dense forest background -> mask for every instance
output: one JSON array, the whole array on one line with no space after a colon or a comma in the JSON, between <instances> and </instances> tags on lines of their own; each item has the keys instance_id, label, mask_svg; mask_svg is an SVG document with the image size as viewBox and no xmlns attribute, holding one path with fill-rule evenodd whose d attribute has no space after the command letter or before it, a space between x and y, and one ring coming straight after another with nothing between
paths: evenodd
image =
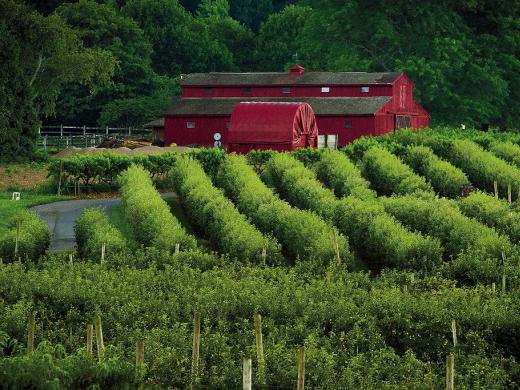
<instances>
[{"instance_id":1,"label":"dense forest background","mask_svg":"<svg viewBox=\"0 0 520 390\"><path fill-rule=\"evenodd\" d=\"M0 152L4 160L30 154L39 122L136 126L157 117L167 108L172 96L179 93L178 80L180 73L216 71L283 71L296 62L311 71L405 71L416 83L416 96L430 113L434 124L489 126L501 128L519 128L520 111L520 3L516 0L413 1L409 0L300 0L82 0L75 2L55 0L0 0Z\"/></svg>"}]
</instances>

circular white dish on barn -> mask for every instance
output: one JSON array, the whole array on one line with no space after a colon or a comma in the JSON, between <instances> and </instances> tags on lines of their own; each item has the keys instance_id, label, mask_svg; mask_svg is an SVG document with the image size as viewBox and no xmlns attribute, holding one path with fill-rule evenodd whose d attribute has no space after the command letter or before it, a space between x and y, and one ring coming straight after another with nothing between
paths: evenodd
<instances>
[{"instance_id":1,"label":"circular white dish on barn","mask_svg":"<svg viewBox=\"0 0 520 390\"><path fill-rule=\"evenodd\" d=\"M217 132L216 134L215 132L213 137L215 141L220 141L221 139L221 134Z\"/></svg>"},{"instance_id":2,"label":"circular white dish on barn","mask_svg":"<svg viewBox=\"0 0 520 390\"><path fill-rule=\"evenodd\" d=\"M220 148L222 144L220 140L219 142L218 140L214 142L214 146L218 148Z\"/></svg>"}]
</instances>

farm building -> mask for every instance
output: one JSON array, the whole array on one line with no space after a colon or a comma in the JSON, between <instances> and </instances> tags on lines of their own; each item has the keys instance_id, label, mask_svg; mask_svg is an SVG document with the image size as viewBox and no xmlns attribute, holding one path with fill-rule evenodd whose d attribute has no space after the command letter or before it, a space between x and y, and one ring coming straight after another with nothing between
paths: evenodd
<instances>
[{"instance_id":1,"label":"farm building","mask_svg":"<svg viewBox=\"0 0 520 390\"><path fill-rule=\"evenodd\" d=\"M413 98L413 82L405 73L326 72L305 72L304 68L296 65L289 72L261 73L197 73L184 76L181 82L181 97L175 100L170 109L164 116L164 141L166 145L173 143L180 145L196 144L206 146L221 145L228 148L228 132L233 112L239 102L269 102L273 103L288 102L308 103L314 112L319 133L318 138L318 147L328 146L332 147L343 146L364 135L381 135L402 127L420 128L429 126L429 114Z\"/></svg>"}]
</instances>

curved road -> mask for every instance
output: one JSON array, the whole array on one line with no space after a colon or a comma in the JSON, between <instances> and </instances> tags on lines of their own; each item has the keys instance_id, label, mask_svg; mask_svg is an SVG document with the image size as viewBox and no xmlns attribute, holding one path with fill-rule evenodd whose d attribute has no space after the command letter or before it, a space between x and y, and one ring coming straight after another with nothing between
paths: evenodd
<instances>
[{"instance_id":1,"label":"curved road","mask_svg":"<svg viewBox=\"0 0 520 390\"><path fill-rule=\"evenodd\" d=\"M100 207L104 208L108 215L111 216L112 208L120 203L120 198L112 198L110 199L89 199L61 201L32 207L31 210L37 213L48 225L51 233L51 242L49 251L59 251L71 249L75 247L74 225L76 220L80 215L83 209L91 207ZM162 193L162 197L169 197L175 195L172 193Z\"/></svg>"}]
</instances>

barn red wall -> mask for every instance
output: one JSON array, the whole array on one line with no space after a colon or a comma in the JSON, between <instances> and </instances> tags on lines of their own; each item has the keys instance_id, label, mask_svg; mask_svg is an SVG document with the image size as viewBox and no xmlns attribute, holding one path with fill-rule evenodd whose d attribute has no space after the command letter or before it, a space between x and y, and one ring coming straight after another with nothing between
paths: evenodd
<instances>
[{"instance_id":1,"label":"barn red wall","mask_svg":"<svg viewBox=\"0 0 520 390\"><path fill-rule=\"evenodd\" d=\"M225 145L227 133L226 123L230 121L230 115L225 116L191 117L172 117L166 116L164 122L164 133L165 145L168 146L173 142L180 146L183 145L196 144L204 146L213 147L214 143L213 135L217 132L222 134L221 142ZM186 122L195 122L195 128L186 128Z\"/></svg>"},{"instance_id":2,"label":"barn red wall","mask_svg":"<svg viewBox=\"0 0 520 390\"><path fill-rule=\"evenodd\" d=\"M375 135L375 127L374 116L348 116L316 116L319 134L338 134L338 146L343 146L364 135ZM352 120L352 128L345 128L345 120Z\"/></svg>"},{"instance_id":3,"label":"barn red wall","mask_svg":"<svg viewBox=\"0 0 520 390\"><path fill-rule=\"evenodd\" d=\"M213 86L213 93L207 94L203 86L182 86L181 97L196 97L200 98L223 97L241 97L245 98L258 97L359 97L382 96L392 96L392 85L368 85L370 89L368 93L361 92L361 85L357 86L330 86L330 93L321 93L321 86L300 86L288 85L291 89L291 93L282 93L282 86L251 86L251 93L246 93L243 86ZM323 86L329 86L324 84Z\"/></svg>"}]
</instances>

